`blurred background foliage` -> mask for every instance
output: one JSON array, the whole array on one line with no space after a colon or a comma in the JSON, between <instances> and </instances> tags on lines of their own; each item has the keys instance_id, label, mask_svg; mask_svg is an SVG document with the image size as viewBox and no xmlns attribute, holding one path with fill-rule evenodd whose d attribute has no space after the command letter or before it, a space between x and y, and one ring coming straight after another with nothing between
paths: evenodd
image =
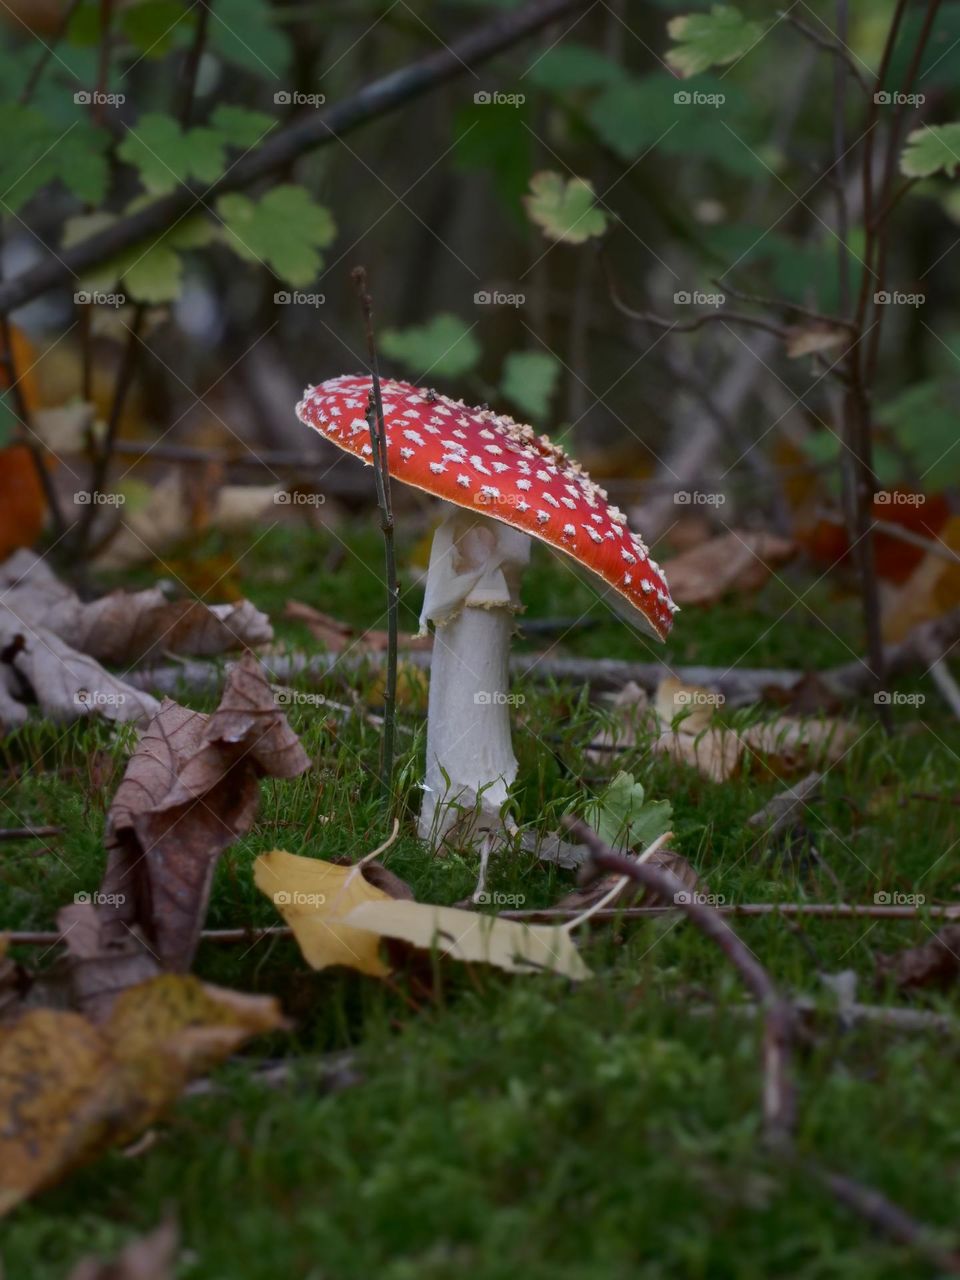
<instances>
[{"instance_id":1,"label":"blurred background foliage","mask_svg":"<svg viewBox=\"0 0 960 1280\"><path fill-rule=\"evenodd\" d=\"M351 503L367 493L352 461L335 459L297 425L292 411L304 385L363 365L360 325L348 270L362 261L372 278L385 369L494 406L549 429L641 512L654 539L675 525L650 505L682 481L725 491L724 520L787 526L826 564L844 553L839 504L842 451L831 333L795 345L722 319L740 294L777 301L746 310L788 319L787 303L835 318L858 289L864 235L858 207L858 149L868 123L871 87L894 7L888 0L854 0L849 9L845 154L835 155L833 5L804 3L781 16L764 5L720 6L689 17L689 4L614 2L575 10L486 64L297 159L272 180L204 200L205 188L279 129L344 101L365 85L453 42L466 28L518 7L512 0L317 3L222 0L205 6L176 0L19 0L3 7L0 197L3 276L10 278L189 182L199 194L195 207L167 230L14 312L7 340L23 397L6 394L3 430L12 467L22 439L44 440L55 485L67 495L78 486L67 458L97 449L113 414L122 457L115 479L134 510L164 471L162 449L139 461L134 443L212 451L193 480L195 497L235 474L269 483L292 475L270 452L302 455L325 490ZM882 485L937 499L880 513L934 536L943 532L954 495L959 336L952 279L960 199L951 179L949 124L960 80L960 3L942 4L916 76L912 127L928 128L897 210L886 270L890 289L923 302L889 307L872 401L877 473ZM905 77L926 6L909 6L887 75L892 94ZM850 205L845 269L837 229L837 189ZM632 319L613 305L613 293L660 322ZM671 329L713 308L713 320L690 334ZM116 393L125 358L135 369L118 411ZM701 437L692 476L678 464ZM37 488L21 458L17 489Z\"/></svg>"}]
</instances>

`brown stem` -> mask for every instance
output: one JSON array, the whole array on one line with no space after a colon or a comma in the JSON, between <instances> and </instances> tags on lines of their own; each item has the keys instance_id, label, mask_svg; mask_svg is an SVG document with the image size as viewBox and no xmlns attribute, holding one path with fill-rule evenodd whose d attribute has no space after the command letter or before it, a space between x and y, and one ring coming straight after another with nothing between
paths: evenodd
<instances>
[{"instance_id":1,"label":"brown stem","mask_svg":"<svg viewBox=\"0 0 960 1280\"><path fill-rule=\"evenodd\" d=\"M194 36L184 68L184 95L180 113L181 124L185 127L189 125L195 97L197 77L202 56L207 37L209 22L213 0L196 0L199 11Z\"/></svg>"}]
</instances>

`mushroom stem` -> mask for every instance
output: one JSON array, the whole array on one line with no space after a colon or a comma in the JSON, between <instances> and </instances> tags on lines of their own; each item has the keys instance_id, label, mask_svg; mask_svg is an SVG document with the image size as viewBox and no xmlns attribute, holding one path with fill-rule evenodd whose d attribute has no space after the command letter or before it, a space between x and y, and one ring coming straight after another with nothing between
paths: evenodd
<instances>
[{"instance_id":1,"label":"mushroom stem","mask_svg":"<svg viewBox=\"0 0 960 1280\"><path fill-rule=\"evenodd\" d=\"M518 767L511 743L508 674L509 644L519 603L517 590L520 572L530 558L528 536L495 520L453 507L435 534L421 620L436 623L428 713L426 777L418 832L436 845L454 838L458 842L480 838L494 842L505 834L503 808Z\"/></svg>"}]
</instances>

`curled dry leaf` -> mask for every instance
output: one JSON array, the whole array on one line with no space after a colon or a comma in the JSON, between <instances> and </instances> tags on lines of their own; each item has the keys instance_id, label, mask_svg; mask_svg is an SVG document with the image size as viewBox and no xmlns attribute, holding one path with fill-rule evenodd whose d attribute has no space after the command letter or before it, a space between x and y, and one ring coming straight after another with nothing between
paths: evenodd
<instances>
[{"instance_id":1,"label":"curled dry leaf","mask_svg":"<svg viewBox=\"0 0 960 1280\"><path fill-rule=\"evenodd\" d=\"M857 731L855 725L842 720L824 717L814 718L784 717L751 726L742 732L741 740L753 757L777 777L786 778L811 769L822 769L837 762L853 743Z\"/></svg>"},{"instance_id":2,"label":"curled dry leaf","mask_svg":"<svg viewBox=\"0 0 960 1280\"><path fill-rule=\"evenodd\" d=\"M261 776L292 778L306 771L310 761L274 698L255 657L248 653L229 671L219 709L208 717L167 700L146 730L126 770L108 815L106 841L109 856L102 892L113 904L101 908L107 944L137 927L166 968L189 968L198 941L217 859L222 850L250 829L256 812Z\"/></svg>"},{"instance_id":3,"label":"curled dry leaf","mask_svg":"<svg viewBox=\"0 0 960 1280\"><path fill-rule=\"evenodd\" d=\"M271 642L274 634L268 618L248 601L210 606L196 600L169 601L157 587L134 593L117 591L87 603L57 579L45 562L31 552L20 551L0 567L0 581L5 587L2 604L29 629L50 631L73 648L101 662L130 666L166 651L204 657Z\"/></svg>"},{"instance_id":4,"label":"curled dry leaf","mask_svg":"<svg viewBox=\"0 0 960 1280\"><path fill-rule=\"evenodd\" d=\"M127 1143L157 1120L179 1095L188 1081L230 1055L249 1037L285 1026L277 1004L272 998L247 996L208 986L189 976L166 975L126 991L118 1000L109 1021L99 1028L74 1012L40 1009L25 1013L0 1042L0 1215L113 1145Z\"/></svg>"},{"instance_id":5,"label":"curled dry leaf","mask_svg":"<svg viewBox=\"0 0 960 1280\"><path fill-rule=\"evenodd\" d=\"M774 568L790 559L797 548L792 541L767 532L743 530L727 533L700 544L668 561L664 566L674 601L682 606L711 605L730 592L741 593L758 589L767 580Z\"/></svg>"},{"instance_id":6,"label":"curled dry leaf","mask_svg":"<svg viewBox=\"0 0 960 1280\"><path fill-rule=\"evenodd\" d=\"M168 1220L147 1234L128 1243L114 1259L108 1261L93 1257L82 1259L70 1273L68 1280L174 1280L176 1258L179 1246L179 1232L174 1221Z\"/></svg>"},{"instance_id":7,"label":"curled dry leaf","mask_svg":"<svg viewBox=\"0 0 960 1280\"><path fill-rule=\"evenodd\" d=\"M785 347L788 358L794 359L831 350L849 340L849 331L842 327L824 323L812 322L807 324L794 326L787 330Z\"/></svg>"},{"instance_id":8,"label":"curled dry leaf","mask_svg":"<svg viewBox=\"0 0 960 1280\"><path fill-rule=\"evenodd\" d=\"M660 681L655 697L655 707L661 726L661 736L653 745L654 751L668 756L676 762L693 768L712 781L721 782L733 776L739 769L743 752L743 743L734 731L713 723L716 710L723 700L722 695L704 687L688 685L672 676Z\"/></svg>"},{"instance_id":9,"label":"curled dry leaf","mask_svg":"<svg viewBox=\"0 0 960 1280\"><path fill-rule=\"evenodd\" d=\"M122 937L106 938L102 919L97 907L91 902L75 902L58 911L57 923L67 950L66 968L73 1005L93 1021L100 1022L108 1018L116 999L124 990L158 976L160 968L157 958L145 943L137 929L124 929Z\"/></svg>"},{"instance_id":10,"label":"curled dry leaf","mask_svg":"<svg viewBox=\"0 0 960 1280\"><path fill-rule=\"evenodd\" d=\"M355 907L346 918L347 924L376 938L395 938L426 950L434 948L441 954L460 961L489 964L507 971L528 974L550 971L579 981L592 975L575 948L569 929L560 926L530 925L451 907L406 901L368 902Z\"/></svg>"}]
</instances>

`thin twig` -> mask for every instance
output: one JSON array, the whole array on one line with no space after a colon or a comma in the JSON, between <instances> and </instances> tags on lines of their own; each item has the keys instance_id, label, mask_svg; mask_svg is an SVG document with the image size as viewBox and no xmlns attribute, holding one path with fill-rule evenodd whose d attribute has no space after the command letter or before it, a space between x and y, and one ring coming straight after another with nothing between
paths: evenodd
<instances>
[{"instance_id":1,"label":"thin twig","mask_svg":"<svg viewBox=\"0 0 960 1280\"><path fill-rule=\"evenodd\" d=\"M763 1105L764 1127L768 1139L778 1146L789 1142L794 1122L794 1093L790 1067L790 1055L795 1017L789 1003L782 999L766 969L714 907L695 894L667 868L640 864L615 852L584 822L570 819L565 824L569 832L590 849L593 864L596 868L631 878L667 902L673 902L731 961L749 990L764 1008Z\"/></svg>"},{"instance_id":2,"label":"thin twig","mask_svg":"<svg viewBox=\"0 0 960 1280\"><path fill-rule=\"evenodd\" d=\"M852 329L853 325L851 320L829 314L791 301L785 298L780 299L767 295L744 291L719 278L713 278L711 282L740 301L771 308L785 310L797 315L803 316L817 323L842 328Z\"/></svg>"},{"instance_id":3,"label":"thin twig","mask_svg":"<svg viewBox=\"0 0 960 1280\"><path fill-rule=\"evenodd\" d=\"M389 819L393 809L393 776L396 723L398 626L399 589L398 585L388 456L373 318L373 302L369 292L365 267L356 266L351 274L357 288L363 317L372 385L366 416L371 438L372 456L381 526L384 542L387 595L387 630L388 634L381 761L381 782L382 804Z\"/></svg>"},{"instance_id":4,"label":"thin twig","mask_svg":"<svg viewBox=\"0 0 960 1280\"><path fill-rule=\"evenodd\" d=\"M197 77L206 40L213 0L197 0L198 15L194 38L190 48L184 68L184 94L180 112L180 123L185 127L190 123L196 90Z\"/></svg>"},{"instance_id":5,"label":"thin twig","mask_svg":"<svg viewBox=\"0 0 960 1280\"><path fill-rule=\"evenodd\" d=\"M26 840L42 839L63 834L66 829L61 826L43 826L39 827L0 828L0 842Z\"/></svg>"},{"instance_id":6,"label":"thin twig","mask_svg":"<svg viewBox=\"0 0 960 1280\"><path fill-rule=\"evenodd\" d=\"M874 529L884 534L919 548L926 552L937 556L951 563L960 565L960 556L948 545L940 541L927 538L911 529L890 521L874 518L873 523Z\"/></svg>"},{"instance_id":7,"label":"thin twig","mask_svg":"<svg viewBox=\"0 0 960 1280\"><path fill-rule=\"evenodd\" d=\"M41 42L43 47L41 54L28 75L18 101L20 105L27 105L32 98L43 72L67 30L74 15L84 0L70 0L63 11L55 29L47 39Z\"/></svg>"},{"instance_id":8,"label":"thin twig","mask_svg":"<svg viewBox=\"0 0 960 1280\"><path fill-rule=\"evenodd\" d=\"M869 92L869 85L866 78L857 66L851 53L842 42L823 35L795 15L792 11L781 12L781 17L814 45L832 54L843 64L865 92Z\"/></svg>"}]
</instances>

